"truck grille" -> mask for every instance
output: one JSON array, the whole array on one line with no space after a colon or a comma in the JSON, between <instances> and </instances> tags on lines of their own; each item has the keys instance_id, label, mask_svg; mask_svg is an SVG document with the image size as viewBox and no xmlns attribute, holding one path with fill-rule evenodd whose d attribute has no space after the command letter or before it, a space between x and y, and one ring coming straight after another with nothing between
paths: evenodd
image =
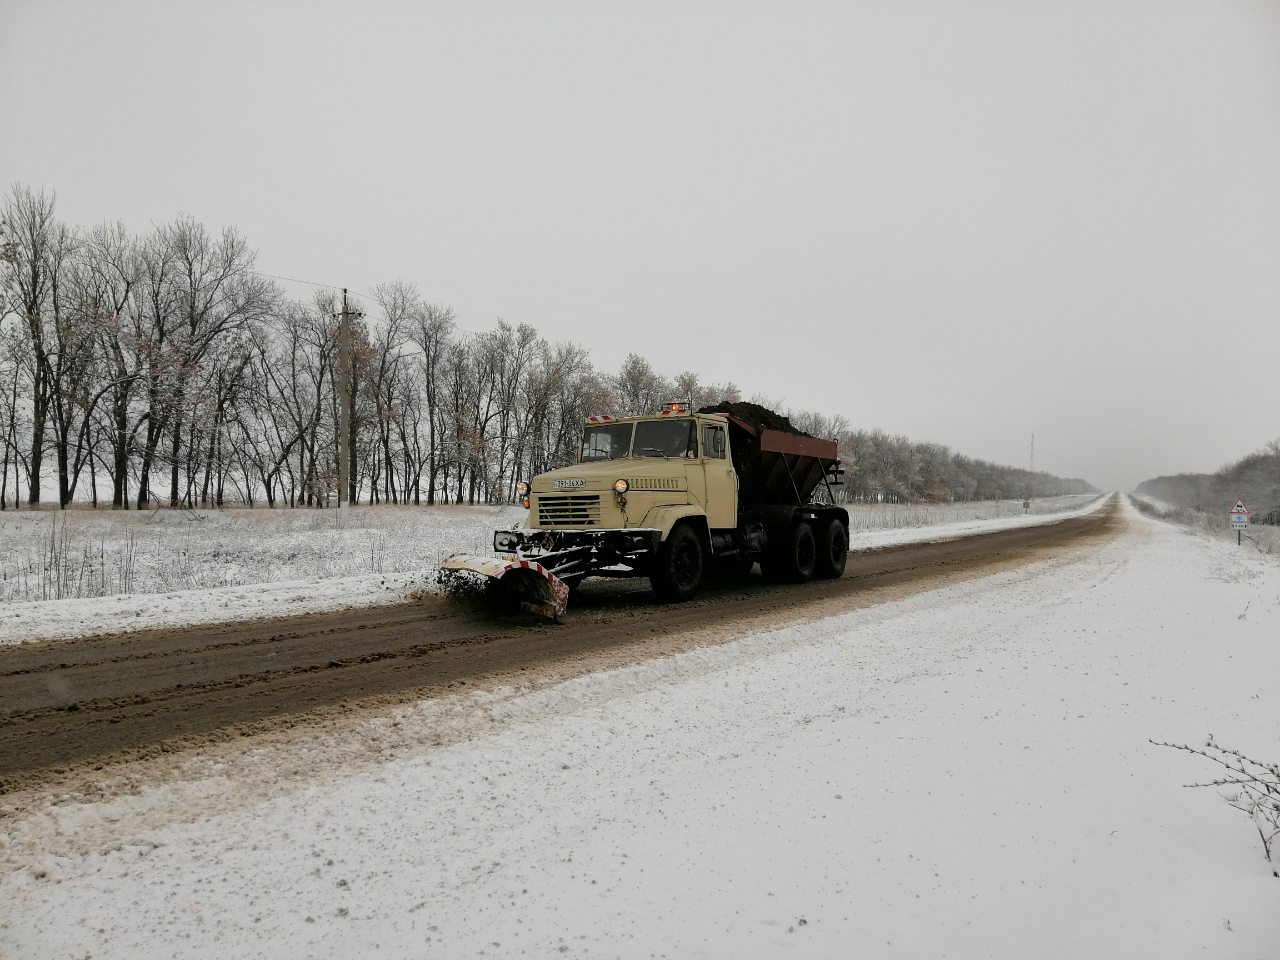
<instances>
[{"instance_id":1,"label":"truck grille","mask_svg":"<svg viewBox=\"0 0 1280 960\"><path fill-rule=\"evenodd\" d=\"M590 526L598 525L600 518L600 498L598 494L574 494L572 495L540 495L537 500L539 526L547 527Z\"/></svg>"},{"instance_id":2,"label":"truck grille","mask_svg":"<svg viewBox=\"0 0 1280 960\"><path fill-rule=\"evenodd\" d=\"M628 480L629 489L645 491L684 491L686 484L685 478L638 478Z\"/></svg>"}]
</instances>

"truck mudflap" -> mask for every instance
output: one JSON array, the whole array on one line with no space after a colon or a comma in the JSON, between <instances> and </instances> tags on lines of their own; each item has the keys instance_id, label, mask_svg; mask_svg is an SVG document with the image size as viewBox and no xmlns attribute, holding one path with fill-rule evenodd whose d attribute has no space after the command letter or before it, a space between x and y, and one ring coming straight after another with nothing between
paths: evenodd
<instances>
[{"instance_id":1,"label":"truck mudflap","mask_svg":"<svg viewBox=\"0 0 1280 960\"><path fill-rule=\"evenodd\" d=\"M554 619L566 612L570 593L568 585L536 561L464 554L455 554L446 559L441 567L441 580L459 574L471 573L479 575L515 599L521 609Z\"/></svg>"}]
</instances>

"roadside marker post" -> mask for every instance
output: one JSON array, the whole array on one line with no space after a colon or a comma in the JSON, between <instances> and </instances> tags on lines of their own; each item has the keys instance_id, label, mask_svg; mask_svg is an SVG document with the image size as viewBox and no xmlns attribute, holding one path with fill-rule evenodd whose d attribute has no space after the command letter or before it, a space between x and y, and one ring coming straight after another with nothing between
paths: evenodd
<instances>
[{"instance_id":1,"label":"roadside marker post","mask_svg":"<svg viewBox=\"0 0 1280 960\"><path fill-rule=\"evenodd\" d=\"M1237 546L1242 545L1242 530L1248 528L1250 513L1242 498L1238 498L1228 513L1230 528L1237 530Z\"/></svg>"}]
</instances>

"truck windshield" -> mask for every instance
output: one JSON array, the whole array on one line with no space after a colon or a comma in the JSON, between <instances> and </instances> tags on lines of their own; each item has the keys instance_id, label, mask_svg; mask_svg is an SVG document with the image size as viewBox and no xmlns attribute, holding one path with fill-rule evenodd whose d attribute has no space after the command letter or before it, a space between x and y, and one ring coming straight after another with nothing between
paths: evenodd
<instances>
[{"instance_id":1,"label":"truck windshield","mask_svg":"<svg viewBox=\"0 0 1280 960\"><path fill-rule=\"evenodd\" d=\"M628 423L622 424L614 423L588 426L584 432L580 462L626 458L629 454L633 424Z\"/></svg>"},{"instance_id":2,"label":"truck windshield","mask_svg":"<svg viewBox=\"0 0 1280 960\"><path fill-rule=\"evenodd\" d=\"M676 419L641 421L636 424L634 447L636 456L643 457L662 457L675 459L696 458L697 454L695 424L692 419Z\"/></svg>"}]
</instances>

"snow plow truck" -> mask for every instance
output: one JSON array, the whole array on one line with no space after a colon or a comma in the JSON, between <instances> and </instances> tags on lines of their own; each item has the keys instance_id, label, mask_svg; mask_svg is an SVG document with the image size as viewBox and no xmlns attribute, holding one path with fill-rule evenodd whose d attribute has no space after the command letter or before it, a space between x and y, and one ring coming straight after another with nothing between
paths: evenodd
<instances>
[{"instance_id":1,"label":"snow plow truck","mask_svg":"<svg viewBox=\"0 0 1280 960\"><path fill-rule=\"evenodd\" d=\"M753 403L723 403L694 412L687 403L667 403L655 416L593 416L586 420L578 464L544 473L515 486L529 517L522 528L496 531L493 541L495 556L455 554L442 564L442 578L469 572L510 593L522 607L555 619L566 610L571 591L586 577L648 577L656 594L668 603L694 598L713 564L746 574L757 561L769 579L800 584L814 577L835 578L843 574L849 542L847 510L835 504L832 488L842 482L836 442L801 433L785 418ZM827 503L814 497L825 489Z\"/></svg>"}]
</instances>

